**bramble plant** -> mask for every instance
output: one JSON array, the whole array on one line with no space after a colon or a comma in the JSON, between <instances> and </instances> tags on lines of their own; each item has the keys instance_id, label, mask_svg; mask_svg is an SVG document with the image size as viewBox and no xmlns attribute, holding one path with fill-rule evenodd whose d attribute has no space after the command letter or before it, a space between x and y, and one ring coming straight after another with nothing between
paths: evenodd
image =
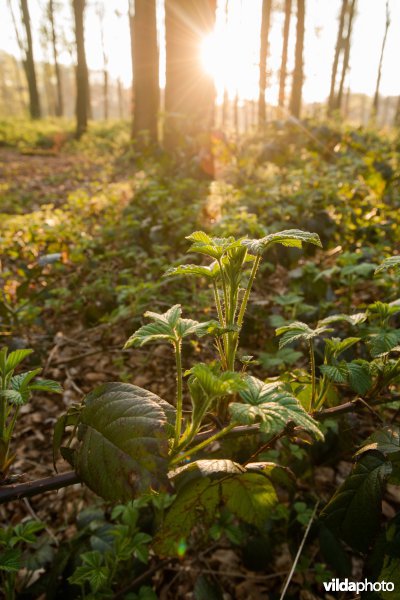
<instances>
[{"instance_id":1,"label":"bramble plant","mask_svg":"<svg viewBox=\"0 0 400 600\"><path fill-rule=\"evenodd\" d=\"M28 402L33 392L37 391L41 391L53 393L61 393L62 389L58 383L52 380L35 378L43 370L39 368L22 373L14 374L15 370L26 357L30 355L33 351L29 349L22 349L14 351L8 354L8 348L4 347L0 350L0 383L1 387L0 392L0 482L6 478L9 469L16 455L10 454L10 446L13 433L19 413L20 407Z\"/></svg>"},{"instance_id":2,"label":"bramble plant","mask_svg":"<svg viewBox=\"0 0 400 600\"><path fill-rule=\"evenodd\" d=\"M259 431L264 438L271 441L296 429L306 431L317 439L324 439L320 427L291 392L290 386L281 381L265 382L247 373L252 357L238 358L239 339L252 287L264 253L275 244L300 248L304 242L321 246L318 235L294 229L268 235L259 240L212 237L203 232L196 232L189 236L190 250L212 259L209 265L186 264L169 269L165 276L196 276L205 279L213 290L216 318L202 323L182 317L181 305L176 305L162 314L151 312L144 314L152 321L137 330L127 341L125 348L139 347L156 342L167 342L172 345L176 366L176 408L149 391L125 383L107 383L98 387L87 396L79 414L61 417L56 429L55 451L61 446L61 432L68 424L77 427L77 446L64 451L84 483L107 500L126 500L149 491L174 487L179 493L167 514L155 543L161 555L178 552L179 540L187 536L196 520L195 506L202 508L211 521L221 502L236 515L258 526L277 501L273 481L289 479L284 469L275 464L249 461L243 466L231 460L196 460L197 455L217 440L230 435L236 426L245 426L240 433ZM190 336L212 336L219 357L211 363L198 363L185 372L182 359L182 341ZM187 418L183 419L183 393L185 376L193 408ZM213 415L217 429L202 431L209 415ZM183 504L187 515L185 523L176 518Z\"/></svg>"}]
</instances>

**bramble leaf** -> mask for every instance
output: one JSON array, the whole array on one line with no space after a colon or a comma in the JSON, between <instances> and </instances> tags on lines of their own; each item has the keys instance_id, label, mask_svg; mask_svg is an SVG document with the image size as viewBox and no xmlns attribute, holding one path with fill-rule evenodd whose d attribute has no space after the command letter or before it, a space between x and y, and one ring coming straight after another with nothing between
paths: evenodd
<instances>
[{"instance_id":1,"label":"bramble leaf","mask_svg":"<svg viewBox=\"0 0 400 600\"><path fill-rule=\"evenodd\" d=\"M260 431L272 435L280 432L291 422L311 433L318 439L324 439L318 424L304 409L296 398L288 392L279 390L279 383L266 384L249 375L246 379L248 386L248 390L238 392L245 403L232 402L229 407L233 421L242 424L260 423Z\"/></svg>"},{"instance_id":2,"label":"bramble leaf","mask_svg":"<svg viewBox=\"0 0 400 600\"><path fill-rule=\"evenodd\" d=\"M398 256L394 256L386 258L375 270L375 274L391 269L400 269L400 255Z\"/></svg>"},{"instance_id":3,"label":"bramble leaf","mask_svg":"<svg viewBox=\"0 0 400 600\"><path fill-rule=\"evenodd\" d=\"M76 471L85 483L99 495L108 500L128 500L152 487L157 488L167 483L168 455L168 441L170 429L166 412L163 407L166 403L153 393L133 385L118 383L108 383L98 387L87 396L80 418L80 429L78 437L81 442L76 452ZM174 411L172 406L169 411Z\"/></svg>"},{"instance_id":4,"label":"bramble leaf","mask_svg":"<svg viewBox=\"0 0 400 600\"><path fill-rule=\"evenodd\" d=\"M400 341L400 330L395 330L393 329L380 332L381 333L374 334L369 337L369 345L371 354L374 358L384 356L388 354L392 350L396 348Z\"/></svg>"},{"instance_id":5,"label":"bramble leaf","mask_svg":"<svg viewBox=\"0 0 400 600\"><path fill-rule=\"evenodd\" d=\"M394 426L390 426L376 431L371 434L360 449L356 452L356 456L363 454L370 450L375 450L380 452L385 455L400 452L400 429Z\"/></svg>"},{"instance_id":6,"label":"bramble leaf","mask_svg":"<svg viewBox=\"0 0 400 600\"><path fill-rule=\"evenodd\" d=\"M217 278L219 274L220 270L218 263L216 261L206 266L191 264L180 265L176 267L169 268L163 276L177 276L181 275L186 276L193 276L204 277L211 280Z\"/></svg>"},{"instance_id":7,"label":"bramble leaf","mask_svg":"<svg viewBox=\"0 0 400 600\"><path fill-rule=\"evenodd\" d=\"M282 336L279 342L279 348L282 348L288 344L297 341L301 339L307 341L332 330L324 326L314 329L310 328L307 324L299 321L296 321L290 324L276 329L276 336Z\"/></svg>"},{"instance_id":8,"label":"bramble leaf","mask_svg":"<svg viewBox=\"0 0 400 600\"><path fill-rule=\"evenodd\" d=\"M317 246L322 247L322 246L319 236L315 233L311 233L296 229L292 229L270 234L260 239L242 240L241 244L245 245L252 254L260 255L272 245L278 243L285 246L301 248L303 243L310 243Z\"/></svg>"},{"instance_id":9,"label":"bramble leaf","mask_svg":"<svg viewBox=\"0 0 400 600\"><path fill-rule=\"evenodd\" d=\"M362 456L354 467L352 472L336 492L321 514L326 526L336 533L352 547L365 553L378 530L381 512L381 503L384 487L384 483L391 471L391 466L382 455L378 455L374 453L369 453Z\"/></svg>"}]
</instances>

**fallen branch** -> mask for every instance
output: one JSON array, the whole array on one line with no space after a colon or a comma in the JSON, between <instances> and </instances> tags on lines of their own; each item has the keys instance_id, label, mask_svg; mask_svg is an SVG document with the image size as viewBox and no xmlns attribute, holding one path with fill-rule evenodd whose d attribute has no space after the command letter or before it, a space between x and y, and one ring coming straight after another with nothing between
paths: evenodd
<instances>
[{"instance_id":1,"label":"fallen branch","mask_svg":"<svg viewBox=\"0 0 400 600\"><path fill-rule=\"evenodd\" d=\"M49 491L57 490L74 484L80 483L80 479L75 472L70 471L65 473L59 474L49 477L25 483L7 485L0 487L0 504L13 500L29 497Z\"/></svg>"},{"instance_id":2,"label":"fallen branch","mask_svg":"<svg viewBox=\"0 0 400 600\"><path fill-rule=\"evenodd\" d=\"M56 490L81 482L78 476L75 472L71 471L70 472L59 474L49 477L25 483L0 486L0 504L14 500L32 496L50 491ZM320 420L343 413L349 412L362 403L359 399L334 407L324 409L313 414L314 419ZM259 431L259 424L249 425L237 426L226 434L225 439L239 437L246 435L257 434ZM218 430L212 429L197 434L192 443L197 444L215 435ZM271 439L268 443L268 448L271 444Z\"/></svg>"}]
</instances>

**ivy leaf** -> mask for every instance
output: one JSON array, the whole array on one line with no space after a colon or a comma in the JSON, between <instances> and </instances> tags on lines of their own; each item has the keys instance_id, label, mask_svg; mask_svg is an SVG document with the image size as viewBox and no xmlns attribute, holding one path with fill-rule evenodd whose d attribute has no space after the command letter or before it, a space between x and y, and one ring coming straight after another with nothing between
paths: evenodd
<instances>
[{"instance_id":1,"label":"ivy leaf","mask_svg":"<svg viewBox=\"0 0 400 600\"><path fill-rule=\"evenodd\" d=\"M163 276L191 276L204 277L207 279L212 280L217 278L220 272L219 264L215 261L207 266L203 266L199 265L191 264L180 265L176 267L169 268Z\"/></svg>"},{"instance_id":2,"label":"ivy leaf","mask_svg":"<svg viewBox=\"0 0 400 600\"><path fill-rule=\"evenodd\" d=\"M260 239L242 240L242 244L245 245L252 254L261 255L272 245L278 243L285 246L301 248L303 243L310 243L317 246L322 247L322 246L319 236L315 233L311 233L296 229L292 229L270 234Z\"/></svg>"},{"instance_id":3,"label":"ivy leaf","mask_svg":"<svg viewBox=\"0 0 400 600\"><path fill-rule=\"evenodd\" d=\"M382 496L384 488L384 483L391 471L391 466L382 455L378 455L374 453L368 453L361 457L354 467L352 472L336 492L321 514L327 527L337 534L352 547L365 553L379 528Z\"/></svg>"},{"instance_id":4,"label":"ivy leaf","mask_svg":"<svg viewBox=\"0 0 400 600\"><path fill-rule=\"evenodd\" d=\"M292 323L276 329L276 336L282 336L279 342L279 348L283 348L286 345L301 339L307 341L322 334L331 330L324 326L318 327L316 329L312 329L305 323L298 321Z\"/></svg>"},{"instance_id":5,"label":"ivy leaf","mask_svg":"<svg viewBox=\"0 0 400 600\"><path fill-rule=\"evenodd\" d=\"M96 493L105 499L126 501L152 488L156 489L167 483L168 455L168 436L170 429L166 412L163 408L166 403L153 393L133 385L118 383L108 383L98 387L87 396L80 418L80 444L76 452L75 467L82 480Z\"/></svg>"},{"instance_id":6,"label":"ivy leaf","mask_svg":"<svg viewBox=\"0 0 400 600\"><path fill-rule=\"evenodd\" d=\"M386 258L375 270L375 274L391 269L400 269L400 255L398 256L394 256Z\"/></svg>"},{"instance_id":7,"label":"ivy leaf","mask_svg":"<svg viewBox=\"0 0 400 600\"><path fill-rule=\"evenodd\" d=\"M233 421L242 424L260 423L260 430L265 433L273 435L283 430L290 421L311 433L318 439L323 439L323 435L318 424L304 409L296 398L291 394L285 391L279 391L276 384L264 384L255 378L250 376L247 379L249 390L239 392L245 403L232 402L229 407Z\"/></svg>"},{"instance_id":8,"label":"ivy leaf","mask_svg":"<svg viewBox=\"0 0 400 600\"><path fill-rule=\"evenodd\" d=\"M398 427L391 426L374 432L365 442L361 448L357 451L356 456L363 454L368 451L375 450L380 452L385 455L397 453L400 451L400 431Z\"/></svg>"},{"instance_id":9,"label":"ivy leaf","mask_svg":"<svg viewBox=\"0 0 400 600\"><path fill-rule=\"evenodd\" d=\"M400 330L387 330L380 333L375 334L370 336L369 341L369 345L371 354L374 358L384 356L388 354L392 350L396 348L399 343L400 339Z\"/></svg>"}]
</instances>

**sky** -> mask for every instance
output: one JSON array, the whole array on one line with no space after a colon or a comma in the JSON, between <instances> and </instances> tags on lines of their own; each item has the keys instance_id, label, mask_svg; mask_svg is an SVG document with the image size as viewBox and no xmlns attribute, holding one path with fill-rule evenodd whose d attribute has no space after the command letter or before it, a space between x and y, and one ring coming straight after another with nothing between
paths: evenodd
<instances>
[{"instance_id":1,"label":"sky","mask_svg":"<svg viewBox=\"0 0 400 600\"><path fill-rule=\"evenodd\" d=\"M232 97L237 91L240 98L256 98L258 93L258 70L259 36L262 0L230 0L228 24L225 20L224 0L219 1L215 34L203 42L201 50L204 68L213 74L221 98L224 85ZM305 102L321 102L328 96L333 55L336 41L341 0L306 0L306 25L304 58L305 78L303 94ZM349 74L346 82L354 93L374 94L381 45L384 32L386 0L358 0L356 17L354 22ZM104 0L106 11L104 22L104 33L111 77L120 78L126 86L130 85L131 73L129 25L126 17L128 0ZM381 95L400 95L400 0L389 0L391 22L386 45L381 84ZM271 72L266 102L275 103L277 96L277 87L282 41L283 14L274 10L270 40L270 54L267 68ZM86 12L86 49L89 68L95 70L102 69L102 56L100 42L100 22L95 10L96 0L88 0L88 8ZM13 26L6 0L0 0L0 48L20 57ZM40 42L39 30L43 22L43 12L48 0L29 0L34 39L35 59L40 60L47 55ZM57 29L73 45L73 37L70 0L56 0L60 8L56 22ZM165 79L163 65L165 59L162 0L157 0L158 8L160 51L160 78L162 87ZM288 53L293 56L294 50L295 17L291 24L291 43ZM62 52L61 62L71 63L71 54ZM15 14L19 16L19 0L11 0Z\"/></svg>"}]
</instances>

